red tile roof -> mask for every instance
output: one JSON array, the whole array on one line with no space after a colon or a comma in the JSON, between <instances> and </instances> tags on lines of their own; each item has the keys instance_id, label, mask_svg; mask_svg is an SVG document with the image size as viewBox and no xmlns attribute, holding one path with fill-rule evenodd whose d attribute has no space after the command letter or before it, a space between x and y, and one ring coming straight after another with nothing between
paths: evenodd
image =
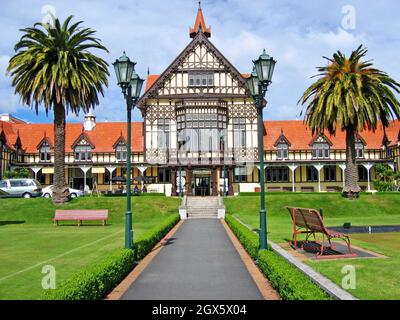
<instances>
[{"instance_id":1,"label":"red tile roof","mask_svg":"<svg viewBox=\"0 0 400 320\"><path fill-rule=\"evenodd\" d=\"M84 132L94 146L94 152L114 152L114 145L121 136L126 140L126 122L105 122L97 123L93 131L83 131L83 124L77 123L68 123L66 126L66 152L72 152L72 145L80 135ZM310 144L314 137L310 129L306 127L302 120L289 120L285 121L265 121L264 124L265 133L264 138L264 146L265 150L275 150L274 145L282 133L290 143L290 149L295 150L305 150L310 149ZM0 121L0 135L3 131L7 141L6 143L12 150L19 136L23 150L27 153L35 153L41 141L46 137L51 145L54 145L53 130L53 124L38 124L12 123ZM366 149L381 149L384 136L383 126L379 126L375 132L369 131L364 131L360 133L360 137L366 142ZM132 125L132 152L144 153L143 122L134 122ZM391 146L395 145L399 143L400 127L400 121L397 120L392 122L386 130L387 137ZM339 130L334 136L326 132L325 135L332 143L332 149L345 149L345 133Z\"/></svg>"},{"instance_id":2,"label":"red tile roof","mask_svg":"<svg viewBox=\"0 0 400 320\"><path fill-rule=\"evenodd\" d=\"M264 129L266 133L264 136L264 150L274 150L274 145L282 133L291 144L290 149L295 150L305 150L310 148L310 144L314 137L312 134L312 130L307 127L302 120L289 120L285 121L264 121ZM366 130L359 134L361 138L365 140L366 144L366 149L378 149L382 147L384 132L382 126L379 126L377 130L374 132ZM327 132L325 132L326 137L333 143L332 149L345 149L346 144L345 139L345 132L338 130L335 135L331 135ZM388 138L392 145L399 141L400 121L397 120L392 122L386 131Z\"/></svg>"},{"instance_id":3,"label":"red tile roof","mask_svg":"<svg viewBox=\"0 0 400 320\"><path fill-rule=\"evenodd\" d=\"M104 122L102 123L97 123L95 127L92 131L84 131L87 136L93 144L95 152L114 152L113 146L120 137L122 135L126 139L127 126L125 122ZM22 147L27 153L32 153L37 152L37 148L39 144L46 135L51 145L54 145L53 124L14 124L13 127L14 131L19 130ZM133 152L143 152L144 148L143 139L143 122L132 122L132 136L131 143ZM83 126L79 123L70 123L66 125L66 139L65 148L66 152L73 152L71 148L73 144L83 131Z\"/></svg>"}]
</instances>

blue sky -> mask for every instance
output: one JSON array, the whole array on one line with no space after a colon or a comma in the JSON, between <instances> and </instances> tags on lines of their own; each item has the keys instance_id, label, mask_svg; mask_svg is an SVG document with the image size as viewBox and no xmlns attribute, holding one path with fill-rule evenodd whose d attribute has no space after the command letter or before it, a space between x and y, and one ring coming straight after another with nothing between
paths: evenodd
<instances>
[{"instance_id":1,"label":"blue sky","mask_svg":"<svg viewBox=\"0 0 400 320\"><path fill-rule=\"evenodd\" d=\"M297 104L298 99L311 82L310 77L316 73L316 67L326 63L321 56L330 56L338 49L348 54L362 43L369 48L369 58L374 60L376 66L388 72L391 76L400 82L400 65L398 57L400 50L400 20L397 16L400 8L399 0L261 0L202 0L202 6L206 22L212 29L211 40L242 73L251 71L252 60L260 54L263 48L278 61L273 81L267 94L268 106L264 113L265 119L296 119L302 109ZM136 70L144 78L149 67L151 74L161 73L190 41L188 30L194 22L198 4L193 0L129 0L119 1L91 0L71 1L3 0L0 15L1 40L0 45L0 113L11 113L30 122L52 122L52 115L47 116L41 111L38 116L28 107L20 104L19 97L14 95L10 78L6 76L5 71L15 43L21 35L19 30L45 18L47 9L54 8L56 15L62 19L72 14L86 26L97 30L97 35L109 50L109 54L99 53L110 65L124 50L137 63ZM124 103L111 68L110 85L95 112L98 121L125 121ZM69 115L68 121L82 121L83 115L76 116ZM141 115L136 109L133 119L140 122Z\"/></svg>"}]
</instances>

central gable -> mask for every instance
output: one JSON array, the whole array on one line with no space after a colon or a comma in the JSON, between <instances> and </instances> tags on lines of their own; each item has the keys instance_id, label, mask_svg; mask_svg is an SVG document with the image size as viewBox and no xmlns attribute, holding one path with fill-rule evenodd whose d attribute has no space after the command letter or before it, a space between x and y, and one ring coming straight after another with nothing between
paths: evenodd
<instances>
[{"instance_id":1,"label":"central gable","mask_svg":"<svg viewBox=\"0 0 400 320\"><path fill-rule=\"evenodd\" d=\"M218 98L236 98L234 97L249 98L248 90L245 78L222 54L209 40L203 32L198 32L191 42L162 74L153 83L139 100L138 104L140 108L144 108L148 99L174 99L198 97L199 95L203 97L207 96Z\"/></svg>"}]
</instances>

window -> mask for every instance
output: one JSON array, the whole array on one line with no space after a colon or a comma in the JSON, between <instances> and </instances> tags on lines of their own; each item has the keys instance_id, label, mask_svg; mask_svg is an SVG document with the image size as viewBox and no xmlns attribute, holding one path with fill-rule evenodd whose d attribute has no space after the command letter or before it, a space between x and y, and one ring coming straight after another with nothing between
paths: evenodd
<instances>
[{"instance_id":1,"label":"window","mask_svg":"<svg viewBox=\"0 0 400 320\"><path fill-rule=\"evenodd\" d=\"M246 167L238 167L234 169L234 181L237 182L247 182L247 171Z\"/></svg>"},{"instance_id":2,"label":"window","mask_svg":"<svg viewBox=\"0 0 400 320\"><path fill-rule=\"evenodd\" d=\"M158 122L158 148L161 149L169 149L170 145L170 119L159 119Z\"/></svg>"},{"instance_id":3,"label":"window","mask_svg":"<svg viewBox=\"0 0 400 320\"><path fill-rule=\"evenodd\" d=\"M221 108L209 109L203 109L199 108L195 109L187 110L185 114L181 114L177 116L177 120L178 136L183 135L186 139L185 149L189 151L220 151L220 138L224 133L224 131L227 127L227 111Z\"/></svg>"},{"instance_id":4,"label":"window","mask_svg":"<svg viewBox=\"0 0 400 320\"><path fill-rule=\"evenodd\" d=\"M277 159L287 159L288 157L288 145L285 143L279 143L277 146Z\"/></svg>"},{"instance_id":5,"label":"window","mask_svg":"<svg viewBox=\"0 0 400 320\"><path fill-rule=\"evenodd\" d=\"M289 171L288 167L267 167L266 172L267 182L289 182Z\"/></svg>"},{"instance_id":6,"label":"window","mask_svg":"<svg viewBox=\"0 0 400 320\"><path fill-rule=\"evenodd\" d=\"M212 73L189 73L189 86L205 87L209 87L214 86L214 74Z\"/></svg>"},{"instance_id":7,"label":"window","mask_svg":"<svg viewBox=\"0 0 400 320\"><path fill-rule=\"evenodd\" d=\"M322 158L329 158L330 151L329 149L329 145L330 144L326 143L317 142L313 144L313 151L312 149L313 154L313 158L321 159Z\"/></svg>"},{"instance_id":8,"label":"window","mask_svg":"<svg viewBox=\"0 0 400 320\"><path fill-rule=\"evenodd\" d=\"M367 169L363 166L362 165L358 165L358 178L360 182L364 182L368 181L368 173Z\"/></svg>"},{"instance_id":9,"label":"window","mask_svg":"<svg viewBox=\"0 0 400 320\"><path fill-rule=\"evenodd\" d=\"M79 146L79 145L75 147L75 161L91 161L92 159L92 150L90 146Z\"/></svg>"},{"instance_id":10,"label":"window","mask_svg":"<svg viewBox=\"0 0 400 320\"><path fill-rule=\"evenodd\" d=\"M125 144L123 143L119 143L116 147L116 157L117 161L127 161L127 148Z\"/></svg>"},{"instance_id":11,"label":"window","mask_svg":"<svg viewBox=\"0 0 400 320\"><path fill-rule=\"evenodd\" d=\"M170 177L170 169L164 168L159 168L158 171L158 183L167 183L171 182Z\"/></svg>"},{"instance_id":12,"label":"window","mask_svg":"<svg viewBox=\"0 0 400 320\"><path fill-rule=\"evenodd\" d=\"M234 118L233 121L234 141L234 147L237 148L244 148L246 145L246 119L244 118Z\"/></svg>"},{"instance_id":13,"label":"window","mask_svg":"<svg viewBox=\"0 0 400 320\"><path fill-rule=\"evenodd\" d=\"M336 181L336 166L332 165L330 166L324 166L324 180L328 182L332 182Z\"/></svg>"},{"instance_id":14,"label":"window","mask_svg":"<svg viewBox=\"0 0 400 320\"><path fill-rule=\"evenodd\" d=\"M307 181L310 182L314 182L318 181L318 171L315 167L311 166L307 166Z\"/></svg>"},{"instance_id":15,"label":"window","mask_svg":"<svg viewBox=\"0 0 400 320\"><path fill-rule=\"evenodd\" d=\"M3 181L5 180L1 181L0 182L0 188L7 188L8 186L7 181Z\"/></svg>"},{"instance_id":16,"label":"window","mask_svg":"<svg viewBox=\"0 0 400 320\"><path fill-rule=\"evenodd\" d=\"M47 143L41 146L39 151L40 153L40 161L43 162L50 162L51 158L50 147Z\"/></svg>"},{"instance_id":17,"label":"window","mask_svg":"<svg viewBox=\"0 0 400 320\"><path fill-rule=\"evenodd\" d=\"M360 142L356 142L355 149L356 147L356 158L364 158L364 144Z\"/></svg>"}]
</instances>

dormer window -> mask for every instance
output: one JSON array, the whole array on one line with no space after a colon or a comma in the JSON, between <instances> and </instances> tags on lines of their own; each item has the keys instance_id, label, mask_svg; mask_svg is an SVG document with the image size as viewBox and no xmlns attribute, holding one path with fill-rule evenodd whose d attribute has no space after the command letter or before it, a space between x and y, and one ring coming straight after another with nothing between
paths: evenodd
<instances>
[{"instance_id":1,"label":"dormer window","mask_svg":"<svg viewBox=\"0 0 400 320\"><path fill-rule=\"evenodd\" d=\"M119 161L127 161L127 148L125 144L124 143L120 143L116 146L115 151L116 149L116 160Z\"/></svg>"},{"instance_id":2,"label":"dormer window","mask_svg":"<svg viewBox=\"0 0 400 320\"><path fill-rule=\"evenodd\" d=\"M355 146L356 152L356 158L364 158L364 144L361 142L356 142Z\"/></svg>"},{"instance_id":3,"label":"dormer window","mask_svg":"<svg viewBox=\"0 0 400 320\"><path fill-rule=\"evenodd\" d=\"M90 146L84 145L79 145L75 147L75 161L91 161L92 159L92 149Z\"/></svg>"},{"instance_id":4,"label":"dormer window","mask_svg":"<svg viewBox=\"0 0 400 320\"><path fill-rule=\"evenodd\" d=\"M277 159L282 160L284 159L288 159L288 149L289 147L287 143L278 143L276 147L277 147Z\"/></svg>"},{"instance_id":5,"label":"dormer window","mask_svg":"<svg viewBox=\"0 0 400 320\"><path fill-rule=\"evenodd\" d=\"M313 158L318 159L324 159L329 158L330 154L330 147L328 143L324 142L315 142L312 147L313 148L312 151Z\"/></svg>"},{"instance_id":6,"label":"dormer window","mask_svg":"<svg viewBox=\"0 0 400 320\"><path fill-rule=\"evenodd\" d=\"M40 161L43 162L50 162L51 160L51 148L49 144L47 143L43 143L39 150L40 156Z\"/></svg>"},{"instance_id":7,"label":"dormer window","mask_svg":"<svg viewBox=\"0 0 400 320\"><path fill-rule=\"evenodd\" d=\"M74 143L71 148L74 150L75 160L76 161L82 161L80 162L87 161L92 161L92 150L94 147L85 133L82 133Z\"/></svg>"}]
</instances>

